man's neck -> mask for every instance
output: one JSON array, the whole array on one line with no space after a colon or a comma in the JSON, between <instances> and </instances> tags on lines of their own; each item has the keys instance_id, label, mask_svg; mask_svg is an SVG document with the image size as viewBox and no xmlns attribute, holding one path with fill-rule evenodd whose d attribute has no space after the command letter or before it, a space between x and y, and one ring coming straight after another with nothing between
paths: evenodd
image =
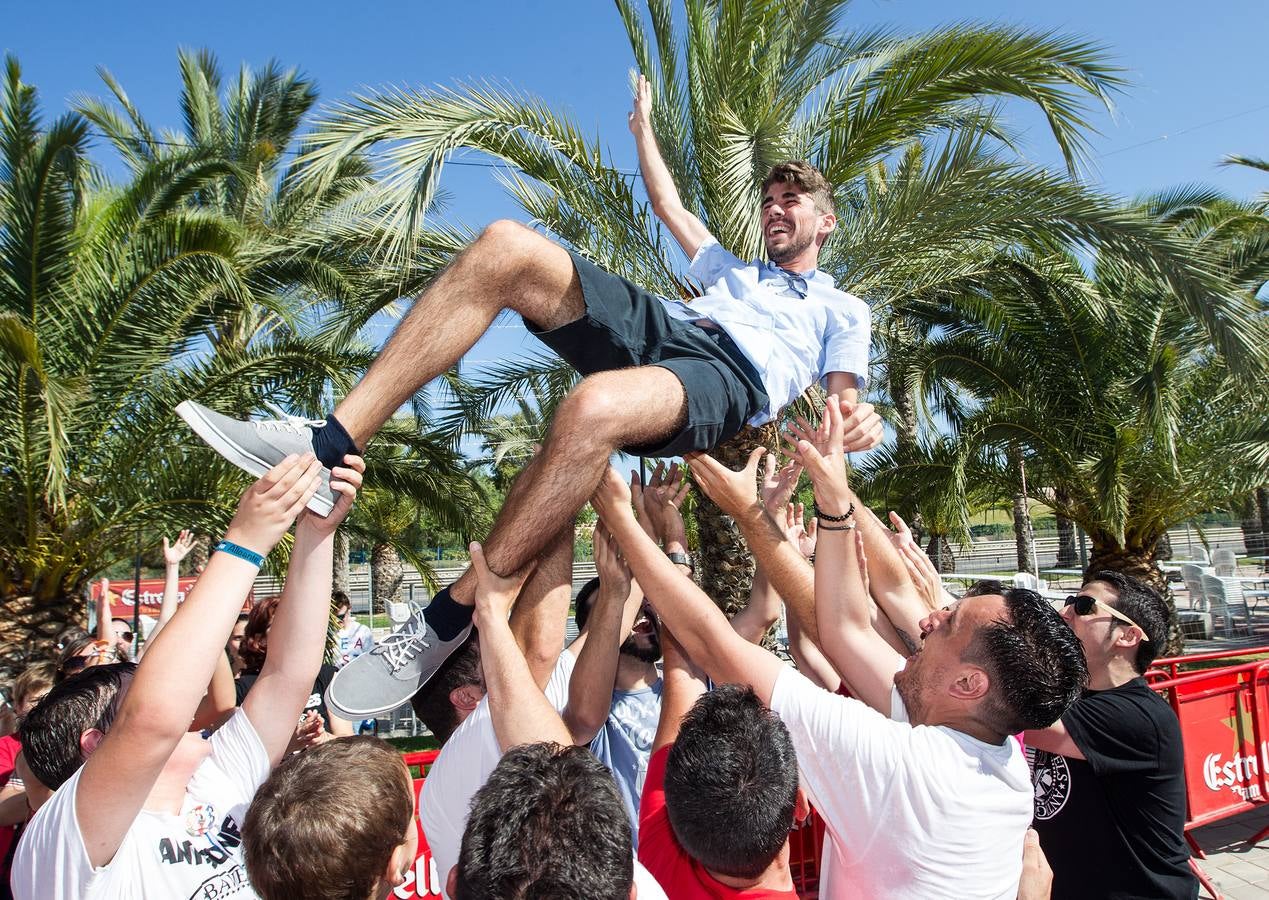
<instances>
[{"instance_id":1,"label":"man's neck","mask_svg":"<svg viewBox=\"0 0 1269 900\"><path fill-rule=\"evenodd\" d=\"M1096 691L1109 690L1120 687L1135 679L1140 677L1129 661L1122 657L1112 657L1105 667L1099 667L1095 670L1090 671L1089 688Z\"/></svg>"},{"instance_id":2,"label":"man's neck","mask_svg":"<svg viewBox=\"0 0 1269 900\"><path fill-rule=\"evenodd\" d=\"M776 858L755 880L719 874L707 869L707 873L715 880L728 887L739 890L792 891L794 886L789 868L789 847L787 841Z\"/></svg>"},{"instance_id":3,"label":"man's neck","mask_svg":"<svg viewBox=\"0 0 1269 900\"><path fill-rule=\"evenodd\" d=\"M792 274L805 275L812 272L818 268L818 247L812 246L795 257L782 261L771 260L772 264Z\"/></svg>"},{"instance_id":4,"label":"man's neck","mask_svg":"<svg viewBox=\"0 0 1269 900\"><path fill-rule=\"evenodd\" d=\"M657 671L654 663L645 662L635 657L624 654L619 654L617 671L614 683L615 689L625 691L636 690L649 687L655 683L658 677Z\"/></svg>"}]
</instances>

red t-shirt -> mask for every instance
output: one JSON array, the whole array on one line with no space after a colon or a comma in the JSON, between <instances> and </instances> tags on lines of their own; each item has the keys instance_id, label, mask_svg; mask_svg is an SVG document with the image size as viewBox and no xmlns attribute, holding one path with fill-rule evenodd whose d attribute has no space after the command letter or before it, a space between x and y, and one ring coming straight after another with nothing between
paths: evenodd
<instances>
[{"instance_id":1,"label":"red t-shirt","mask_svg":"<svg viewBox=\"0 0 1269 900\"><path fill-rule=\"evenodd\" d=\"M640 805L640 819L638 853L639 860L661 886L670 900L729 900L733 898L756 898L776 900L797 900L799 894L795 890L779 891L764 889L736 889L720 883L678 845L671 826L665 801L664 780L667 759L671 747L667 746L654 753L649 760Z\"/></svg>"},{"instance_id":2,"label":"red t-shirt","mask_svg":"<svg viewBox=\"0 0 1269 900\"><path fill-rule=\"evenodd\" d=\"M15 735L7 735L0 738L0 787L6 786L14 773L16 757L21 750L21 745ZM7 857L9 849L16 834L16 828L12 826L2 826L0 830L0 867ZM7 881L7 871L0 870Z\"/></svg>"}]
</instances>

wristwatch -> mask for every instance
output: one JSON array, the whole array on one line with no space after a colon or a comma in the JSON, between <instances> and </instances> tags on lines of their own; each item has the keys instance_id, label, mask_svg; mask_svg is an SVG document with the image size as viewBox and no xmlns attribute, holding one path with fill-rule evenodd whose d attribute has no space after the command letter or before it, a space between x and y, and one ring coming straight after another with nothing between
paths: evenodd
<instances>
[{"instance_id":1,"label":"wristwatch","mask_svg":"<svg viewBox=\"0 0 1269 900\"><path fill-rule=\"evenodd\" d=\"M671 562L677 565L683 566L694 572L694 567L688 554L677 552L670 552L665 555Z\"/></svg>"}]
</instances>

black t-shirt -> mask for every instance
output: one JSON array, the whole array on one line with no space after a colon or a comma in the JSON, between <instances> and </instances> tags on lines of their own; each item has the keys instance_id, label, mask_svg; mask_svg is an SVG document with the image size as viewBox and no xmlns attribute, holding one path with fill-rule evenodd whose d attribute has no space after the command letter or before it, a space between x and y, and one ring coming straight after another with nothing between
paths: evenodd
<instances>
[{"instance_id":1,"label":"black t-shirt","mask_svg":"<svg viewBox=\"0 0 1269 900\"><path fill-rule=\"evenodd\" d=\"M1035 827L1054 875L1051 898L1116 898L1197 898L1198 884L1188 865L1190 854L1183 833L1186 806L1181 733L1175 714L1163 699L1138 678L1112 690L1087 692L1062 718L1063 726L1085 757L1084 761L1029 749L1035 787Z\"/></svg>"},{"instance_id":2,"label":"black t-shirt","mask_svg":"<svg viewBox=\"0 0 1269 900\"><path fill-rule=\"evenodd\" d=\"M312 693L305 703L304 712L315 710L321 718L326 731L330 731L330 716L324 701L324 693L337 671L334 666L323 664L315 681ZM260 674L259 670L246 670L235 679L236 703L240 706Z\"/></svg>"}]
</instances>

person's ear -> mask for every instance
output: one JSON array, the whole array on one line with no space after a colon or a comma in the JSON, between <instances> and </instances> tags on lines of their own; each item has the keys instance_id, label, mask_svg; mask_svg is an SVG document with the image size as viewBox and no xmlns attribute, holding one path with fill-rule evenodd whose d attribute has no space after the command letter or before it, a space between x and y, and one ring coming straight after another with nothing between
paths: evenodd
<instances>
[{"instance_id":1,"label":"person's ear","mask_svg":"<svg viewBox=\"0 0 1269 900\"><path fill-rule=\"evenodd\" d=\"M395 848L391 854L385 869L381 875L381 881L385 884L395 888L405 883L414 859L410 858L410 848L407 843L402 843Z\"/></svg>"},{"instance_id":2,"label":"person's ear","mask_svg":"<svg viewBox=\"0 0 1269 900\"><path fill-rule=\"evenodd\" d=\"M1113 643L1115 647L1135 650L1142 642L1144 636L1143 632L1139 626L1130 626L1126 627L1120 626L1115 629L1115 639Z\"/></svg>"},{"instance_id":3,"label":"person's ear","mask_svg":"<svg viewBox=\"0 0 1269 900\"><path fill-rule=\"evenodd\" d=\"M458 866L454 864L449 871L446 881L446 896L453 898L457 894L458 876Z\"/></svg>"},{"instance_id":4,"label":"person's ear","mask_svg":"<svg viewBox=\"0 0 1269 900\"><path fill-rule=\"evenodd\" d=\"M811 813L811 806L808 798L800 786L796 791L794 816L796 825L800 826L805 823Z\"/></svg>"},{"instance_id":5,"label":"person's ear","mask_svg":"<svg viewBox=\"0 0 1269 900\"><path fill-rule=\"evenodd\" d=\"M79 743L82 758L86 760L95 752L105 735L100 729L92 728L81 733Z\"/></svg>"},{"instance_id":6,"label":"person's ear","mask_svg":"<svg viewBox=\"0 0 1269 900\"><path fill-rule=\"evenodd\" d=\"M977 700L983 698L989 690L990 684L987 674L983 669L975 666L967 666L962 669L949 688L949 694L959 700Z\"/></svg>"},{"instance_id":7,"label":"person's ear","mask_svg":"<svg viewBox=\"0 0 1269 900\"><path fill-rule=\"evenodd\" d=\"M451 703L454 707L467 713L472 712L486 694L481 686L474 684L467 684L454 689L450 692L449 697Z\"/></svg>"},{"instance_id":8,"label":"person's ear","mask_svg":"<svg viewBox=\"0 0 1269 900\"><path fill-rule=\"evenodd\" d=\"M817 242L820 246L825 242L827 238L835 229L837 222L837 217L832 213L821 214L821 222L817 230Z\"/></svg>"}]
</instances>

